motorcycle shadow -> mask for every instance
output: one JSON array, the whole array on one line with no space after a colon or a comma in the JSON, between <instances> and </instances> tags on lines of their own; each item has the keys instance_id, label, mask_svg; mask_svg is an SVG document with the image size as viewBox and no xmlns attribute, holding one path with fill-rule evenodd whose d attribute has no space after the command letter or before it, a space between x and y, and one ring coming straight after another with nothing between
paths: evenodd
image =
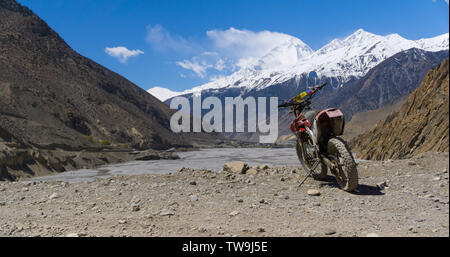
<instances>
[{"instance_id":1,"label":"motorcycle shadow","mask_svg":"<svg viewBox=\"0 0 450 257\"><path fill-rule=\"evenodd\" d=\"M357 195L384 195L385 193L381 191L380 187L363 184L359 184L357 188L352 192L349 192L349 193ZM330 183L332 183L328 185L335 187L340 188L334 176L327 175L327 178L323 181L326 181Z\"/></svg>"}]
</instances>

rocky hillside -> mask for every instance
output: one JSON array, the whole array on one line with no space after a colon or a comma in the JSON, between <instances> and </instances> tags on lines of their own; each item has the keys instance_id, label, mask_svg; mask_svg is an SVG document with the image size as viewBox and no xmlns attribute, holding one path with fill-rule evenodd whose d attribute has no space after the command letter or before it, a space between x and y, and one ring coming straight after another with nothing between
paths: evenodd
<instances>
[{"instance_id":1,"label":"rocky hillside","mask_svg":"<svg viewBox=\"0 0 450 257\"><path fill-rule=\"evenodd\" d=\"M359 158L377 160L401 158L412 156L428 151L449 151L449 60L445 59L440 65L428 72L424 79L418 88L411 94L406 102L399 111L390 115L385 119L379 122L369 131L355 138L351 143L352 149L358 153Z\"/></svg>"},{"instance_id":2,"label":"rocky hillside","mask_svg":"<svg viewBox=\"0 0 450 257\"><path fill-rule=\"evenodd\" d=\"M42 20L30 10L13 0L0 0L0 162L1 172L0 179L7 177L12 178L11 174L17 171L24 171L28 174L35 174L37 170L29 165L42 164L44 169L63 171L76 155L72 153L58 158L42 151L101 151L107 149L115 151L126 149L166 149L178 146L190 146L192 141L190 136L176 134L171 131L169 122L172 110L148 93L121 76L86 58L77 53L54 31ZM108 155L95 158L87 156L83 158L99 164L108 162ZM49 159L55 159L54 165L49 165ZM77 164L70 167L76 168Z\"/></svg>"},{"instance_id":3,"label":"rocky hillside","mask_svg":"<svg viewBox=\"0 0 450 257\"><path fill-rule=\"evenodd\" d=\"M0 103L2 118L1 127L27 143L41 147L51 147L55 145L70 149L81 149L101 146L92 141L100 141L121 144L130 144L130 146L142 149L147 148L166 148L173 145L186 143L183 139L171 133L169 124L170 110L158 100L124 78L75 52L43 21L28 9L11 0L0 0L0 89Z\"/></svg>"}]
</instances>

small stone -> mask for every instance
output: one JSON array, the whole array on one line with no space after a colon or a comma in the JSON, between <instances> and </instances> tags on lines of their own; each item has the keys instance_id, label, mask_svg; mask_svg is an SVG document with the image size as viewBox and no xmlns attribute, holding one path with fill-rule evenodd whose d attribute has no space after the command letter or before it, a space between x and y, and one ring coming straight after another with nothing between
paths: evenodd
<instances>
[{"instance_id":1,"label":"small stone","mask_svg":"<svg viewBox=\"0 0 450 257\"><path fill-rule=\"evenodd\" d=\"M29 190L29 188L27 187L23 187L21 191L24 192L30 191Z\"/></svg>"},{"instance_id":2,"label":"small stone","mask_svg":"<svg viewBox=\"0 0 450 257\"><path fill-rule=\"evenodd\" d=\"M261 233L265 232L265 229L263 228L258 228L258 230L257 231Z\"/></svg>"},{"instance_id":3,"label":"small stone","mask_svg":"<svg viewBox=\"0 0 450 257\"><path fill-rule=\"evenodd\" d=\"M441 177L435 177L431 180L434 181L440 181L441 179Z\"/></svg>"},{"instance_id":4,"label":"small stone","mask_svg":"<svg viewBox=\"0 0 450 257\"><path fill-rule=\"evenodd\" d=\"M243 199L238 199L237 202L242 203L243 201Z\"/></svg>"},{"instance_id":5,"label":"small stone","mask_svg":"<svg viewBox=\"0 0 450 257\"><path fill-rule=\"evenodd\" d=\"M261 203L263 203L261 204L267 203L264 199L262 199L258 202Z\"/></svg>"},{"instance_id":6,"label":"small stone","mask_svg":"<svg viewBox=\"0 0 450 257\"><path fill-rule=\"evenodd\" d=\"M207 232L207 229L203 227L199 227L198 230L198 232L203 233Z\"/></svg>"},{"instance_id":7,"label":"small stone","mask_svg":"<svg viewBox=\"0 0 450 257\"><path fill-rule=\"evenodd\" d=\"M285 194L284 199L288 200L290 198L288 197L290 196L286 195Z\"/></svg>"},{"instance_id":8,"label":"small stone","mask_svg":"<svg viewBox=\"0 0 450 257\"><path fill-rule=\"evenodd\" d=\"M125 224L128 222L125 220L118 220L118 223L121 224Z\"/></svg>"},{"instance_id":9,"label":"small stone","mask_svg":"<svg viewBox=\"0 0 450 257\"><path fill-rule=\"evenodd\" d=\"M161 216L171 216L175 214L171 211L169 210L163 210L158 214Z\"/></svg>"},{"instance_id":10,"label":"small stone","mask_svg":"<svg viewBox=\"0 0 450 257\"><path fill-rule=\"evenodd\" d=\"M428 194L423 197L425 198L431 198L435 197L431 194Z\"/></svg>"},{"instance_id":11,"label":"small stone","mask_svg":"<svg viewBox=\"0 0 450 257\"><path fill-rule=\"evenodd\" d=\"M193 185L197 185L196 181L192 181L188 184Z\"/></svg>"},{"instance_id":12,"label":"small stone","mask_svg":"<svg viewBox=\"0 0 450 257\"><path fill-rule=\"evenodd\" d=\"M313 189L309 189L308 191L307 189L307 194L311 196L319 196L321 194L319 190Z\"/></svg>"},{"instance_id":13,"label":"small stone","mask_svg":"<svg viewBox=\"0 0 450 257\"><path fill-rule=\"evenodd\" d=\"M281 176L280 181L284 182L286 180L284 179L286 178L282 177Z\"/></svg>"},{"instance_id":14,"label":"small stone","mask_svg":"<svg viewBox=\"0 0 450 257\"><path fill-rule=\"evenodd\" d=\"M67 237L78 237L80 236L76 233L70 233L65 236Z\"/></svg>"},{"instance_id":15,"label":"small stone","mask_svg":"<svg viewBox=\"0 0 450 257\"><path fill-rule=\"evenodd\" d=\"M412 226L408 228L408 231L411 231L413 233L417 233L417 230Z\"/></svg>"},{"instance_id":16,"label":"small stone","mask_svg":"<svg viewBox=\"0 0 450 257\"><path fill-rule=\"evenodd\" d=\"M411 161L410 162L409 160L408 165L412 166L417 165L415 162Z\"/></svg>"},{"instance_id":17,"label":"small stone","mask_svg":"<svg viewBox=\"0 0 450 257\"><path fill-rule=\"evenodd\" d=\"M259 168L262 170L270 169L268 168L270 167L266 164L263 165Z\"/></svg>"},{"instance_id":18,"label":"small stone","mask_svg":"<svg viewBox=\"0 0 450 257\"><path fill-rule=\"evenodd\" d=\"M336 233L336 230L330 228L330 229L325 230L324 234L327 235L332 235Z\"/></svg>"},{"instance_id":19,"label":"small stone","mask_svg":"<svg viewBox=\"0 0 450 257\"><path fill-rule=\"evenodd\" d=\"M140 210L140 206L136 204L133 204L132 207L132 211L135 212Z\"/></svg>"},{"instance_id":20,"label":"small stone","mask_svg":"<svg viewBox=\"0 0 450 257\"><path fill-rule=\"evenodd\" d=\"M190 197L190 200L194 202L194 201L198 201L199 200L197 196L193 195Z\"/></svg>"},{"instance_id":21,"label":"small stone","mask_svg":"<svg viewBox=\"0 0 450 257\"><path fill-rule=\"evenodd\" d=\"M178 206L179 204L175 201L170 203L169 202L168 206Z\"/></svg>"},{"instance_id":22,"label":"small stone","mask_svg":"<svg viewBox=\"0 0 450 257\"><path fill-rule=\"evenodd\" d=\"M378 188L382 190L388 187L388 185L387 181L383 181L385 182L381 182L376 185Z\"/></svg>"},{"instance_id":23,"label":"small stone","mask_svg":"<svg viewBox=\"0 0 450 257\"><path fill-rule=\"evenodd\" d=\"M231 217L238 215L240 212L236 210L231 212L230 211L229 216L233 216Z\"/></svg>"},{"instance_id":24,"label":"small stone","mask_svg":"<svg viewBox=\"0 0 450 257\"><path fill-rule=\"evenodd\" d=\"M380 236L376 233L369 233L365 236L368 237L378 237Z\"/></svg>"},{"instance_id":25,"label":"small stone","mask_svg":"<svg viewBox=\"0 0 450 257\"><path fill-rule=\"evenodd\" d=\"M53 194L49 196L49 199L56 199L60 197L61 196L57 193L53 193Z\"/></svg>"}]
</instances>

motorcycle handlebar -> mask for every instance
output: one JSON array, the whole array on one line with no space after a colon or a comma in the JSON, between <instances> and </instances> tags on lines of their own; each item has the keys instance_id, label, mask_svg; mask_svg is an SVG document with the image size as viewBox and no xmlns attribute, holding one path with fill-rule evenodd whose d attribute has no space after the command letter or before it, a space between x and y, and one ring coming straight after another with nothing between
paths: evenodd
<instances>
[{"instance_id":1,"label":"motorcycle handlebar","mask_svg":"<svg viewBox=\"0 0 450 257\"><path fill-rule=\"evenodd\" d=\"M302 104L304 103L303 101L299 103L295 103L285 102L282 104L278 105L278 108L280 108L292 106L297 106ZM314 88L318 90L317 91L322 89L323 87L327 85L326 81L325 83L324 83L319 86L318 86ZM311 95L305 100L308 101L311 99L312 95Z\"/></svg>"},{"instance_id":2,"label":"motorcycle handlebar","mask_svg":"<svg viewBox=\"0 0 450 257\"><path fill-rule=\"evenodd\" d=\"M286 103L288 102L278 105L278 108L286 107L294 105L293 103Z\"/></svg>"},{"instance_id":3,"label":"motorcycle handlebar","mask_svg":"<svg viewBox=\"0 0 450 257\"><path fill-rule=\"evenodd\" d=\"M326 82L324 83L318 87L319 91L321 89L326 85L328 84Z\"/></svg>"}]
</instances>

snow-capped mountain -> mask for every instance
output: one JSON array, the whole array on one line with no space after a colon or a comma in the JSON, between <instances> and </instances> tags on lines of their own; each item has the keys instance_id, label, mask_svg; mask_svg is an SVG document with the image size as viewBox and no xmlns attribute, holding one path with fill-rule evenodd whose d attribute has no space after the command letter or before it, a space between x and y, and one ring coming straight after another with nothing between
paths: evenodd
<instances>
[{"instance_id":1,"label":"snow-capped mountain","mask_svg":"<svg viewBox=\"0 0 450 257\"><path fill-rule=\"evenodd\" d=\"M314 52L310 47L299 39L292 37L287 40L287 41L272 49L266 54L259 59L252 63L249 63L249 67L255 70L267 70L276 68L283 69L283 67L287 67L292 66L298 63L302 60L306 59L311 56Z\"/></svg>"},{"instance_id":2,"label":"snow-capped mountain","mask_svg":"<svg viewBox=\"0 0 450 257\"><path fill-rule=\"evenodd\" d=\"M147 91L147 92L153 95L161 101L164 101L175 96L183 94L183 92L178 92L172 91L169 89L161 87L154 87L148 90Z\"/></svg>"},{"instance_id":3,"label":"snow-capped mountain","mask_svg":"<svg viewBox=\"0 0 450 257\"><path fill-rule=\"evenodd\" d=\"M344 39L335 39L315 52L301 40L294 37L283 42L258 59L251 60L237 72L197 87L181 92L175 92L162 88L153 88L148 91L163 101L174 96L188 94L202 90L207 90L212 93L218 91L223 92L227 89L240 90L242 95L250 91L258 91L274 85L278 85L293 79L299 86L301 80L329 78L333 87L337 88L350 80L362 77L371 69L381 62L397 53L412 48L416 48L428 51L449 50L449 34L447 33L436 37L417 40L408 40L397 34L392 34L385 36L377 35L360 29Z\"/></svg>"}]
</instances>

